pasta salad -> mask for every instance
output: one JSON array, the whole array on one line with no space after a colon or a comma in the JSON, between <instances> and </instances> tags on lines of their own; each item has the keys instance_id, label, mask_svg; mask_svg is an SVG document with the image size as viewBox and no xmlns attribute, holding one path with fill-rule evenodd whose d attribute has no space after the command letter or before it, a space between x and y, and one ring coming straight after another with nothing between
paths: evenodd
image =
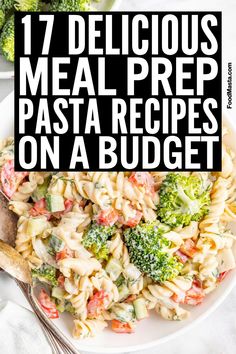
<instances>
[{"instance_id":1,"label":"pasta salad","mask_svg":"<svg viewBox=\"0 0 236 354\"><path fill-rule=\"evenodd\" d=\"M191 311L190 306L200 305L206 296L218 286L230 270L236 267L232 248L235 237L228 229L228 223L236 220L236 180L234 175L233 152L223 144L223 171L218 173L196 172L175 173L157 172L62 172L58 173L38 172L14 172L14 142L12 137L0 142L0 168L1 188L9 199L9 208L19 216L15 248L28 262L35 280L47 284L47 291L42 287L38 301L49 318L59 318L59 311L72 313L74 324L73 337L78 338L94 336L110 324L112 330L118 333L133 333L139 321L148 317L150 310L154 310L157 314L167 320L183 320L188 318Z\"/></svg>"}]
</instances>

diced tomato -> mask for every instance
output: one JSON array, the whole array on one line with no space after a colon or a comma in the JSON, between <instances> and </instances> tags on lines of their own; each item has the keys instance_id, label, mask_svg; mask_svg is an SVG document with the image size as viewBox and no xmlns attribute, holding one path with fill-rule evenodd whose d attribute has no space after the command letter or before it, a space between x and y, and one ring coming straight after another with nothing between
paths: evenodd
<instances>
[{"instance_id":1,"label":"diced tomato","mask_svg":"<svg viewBox=\"0 0 236 354\"><path fill-rule=\"evenodd\" d=\"M131 218L130 218L126 221L123 220L123 225L130 227L134 227L139 224L143 214L141 214L143 213L137 210L135 210L135 216Z\"/></svg>"},{"instance_id":2,"label":"diced tomato","mask_svg":"<svg viewBox=\"0 0 236 354\"><path fill-rule=\"evenodd\" d=\"M1 182L3 190L4 193L10 198L11 198L17 189L20 184L29 173L27 172L15 172L14 167L14 162L13 160L9 160L2 166L1 173Z\"/></svg>"},{"instance_id":3,"label":"diced tomato","mask_svg":"<svg viewBox=\"0 0 236 354\"><path fill-rule=\"evenodd\" d=\"M61 251L56 253L56 262L57 262L66 258L72 257L74 256L74 252L66 247Z\"/></svg>"},{"instance_id":4,"label":"diced tomato","mask_svg":"<svg viewBox=\"0 0 236 354\"><path fill-rule=\"evenodd\" d=\"M171 298L174 302L179 303L184 303L185 297L186 296L185 292L181 292L178 294L173 294Z\"/></svg>"},{"instance_id":5,"label":"diced tomato","mask_svg":"<svg viewBox=\"0 0 236 354\"><path fill-rule=\"evenodd\" d=\"M66 249L64 249L61 251L56 253L56 262L57 262L66 258L68 258Z\"/></svg>"},{"instance_id":6,"label":"diced tomato","mask_svg":"<svg viewBox=\"0 0 236 354\"><path fill-rule=\"evenodd\" d=\"M132 172L131 176L129 177L129 181L134 184L138 186L145 187L146 191L151 194L155 192L154 185L154 181L152 176L151 176L149 172Z\"/></svg>"},{"instance_id":7,"label":"diced tomato","mask_svg":"<svg viewBox=\"0 0 236 354\"><path fill-rule=\"evenodd\" d=\"M132 333L134 332L134 328L128 323L125 323L115 319L113 319L112 322L112 330L116 332L117 333Z\"/></svg>"},{"instance_id":8,"label":"diced tomato","mask_svg":"<svg viewBox=\"0 0 236 354\"><path fill-rule=\"evenodd\" d=\"M49 309L45 308L41 306L43 310L47 316L47 317L51 319L55 319L59 318L59 314L57 310L56 311Z\"/></svg>"},{"instance_id":9,"label":"diced tomato","mask_svg":"<svg viewBox=\"0 0 236 354\"><path fill-rule=\"evenodd\" d=\"M97 215L96 219L97 223L106 226L110 226L114 225L117 221L119 216L116 210L112 208L104 210L103 210Z\"/></svg>"},{"instance_id":10,"label":"diced tomato","mask_svg":"<svg viewBox=\"0 0 236 354\"><path fill-rule=\"evenodd\" d=\"M193 281L193 284L197 287L202 289L202 282L199 278L195 277Z\"/></svg>"},{"instance_id":11,"label":"diced tomato","mask_svg":"<svg viewBox=\"0 0 236 354\"><path fill-rule=\"evenodd\" d=\"M184 302L185 304L192 305L194 306L199 304L202 303L203 300L205 296L204 292L201 286L199 286L199 282L197 281L193 281L193 285L192 285L191 289L189 289L186 293L185 299Z\"/></svg>"},{"instance_id":12,"label":"diced tomato","mask_svg":"<svg viewBox=\"0 0 236 354\"><path fill-rule=\"evenodd\" d=\"M37 217L35 216L43 215L47 216L48 220L50 218L51 214L46 208L46 202L45 198L43 198L36 202L35 202L33 207L29 210L29 214L32 216Z\"/></svg>"},{"instance_id":13,"label":"diced tomato","mask_svg":"<svg viewBox=\"0 0 236 354\"><path fill-rule=\"evenodd\" d=\"M185 263L188 261L189 257L187 256L179 250L178 249L175 253L175 255L179 258L180 262L184 264Z\"/></svg>"},{"instance_id":14,"label":"diced tomato","mask_svg":"<svg viewBox=\"0 0 236 354\"><path fill-rule=\"evenodd\" d=\"M63 215L64 214L71 211L73 206L73 201L68 199L67 198L64 202L65 210L63 211Z\"/></svg>"},{"instance_id":15,"label":"diced tomato","mask_svg":"<svg viewBox=\"0 0 236 354\"><path fill-rule=\"evenodd\" d=\"M44 289L41 289L39 294L39 298L38 298L40 305L44 307L45 308L52 309L56 309L56 306L54 302L53 303L50 297L46 292Z\"/></svg>"},{"instance_id":16,"label":"diced tomato","mask_svg":"<svg viewBox=\"0 0 236 354\"><path fill-rule=\"evenodd\" d=\"M65 207L65 208L63 211L54 213L50 213L47 209L47 204L45 198L43 198L36 202L35 201L33 208L31 208L29 212L31 216L45 215L49 219L50 219L52 215L59 218L60 217L71 210L73 206L73 201L66 199L64 203Z\"/></svg>"},{"instance_id":17,"label":"diced tomato","mask_svg":"<svg viewBox=\"0 0 236 354\"><path fill-rule=\"evenodd\" d=\"M97 291L90 299L87 306L88 313L89 317L94 318L98 317L107 307L109 303L109 301L108 294L103 290L99 290L101 291Z\"/></svg>"},{"instance_id":18,"label":"diced tomato","mask_svg":"<svg viewBox=\"0 0 236 354\"><path fill-rule=\"evenodd\" d=\"M194 241L190 239L187 239L184 243L180 248L180 251L184 254L191 258L192 258L197 251L195 245Z\"/></svg>"},{"instance_id":19,"label":"diced tomato","mask_svg":"<svg viewBox=\"0 0 236 354\"><path fill-rule=\"evenodd\" d=\"M59 287L64 288L65 278L63 274L60 274L57 280L58 282Z\"/></svg>"},{"instance_id":20,"label":"diced tomato","mask_svg":"<svg viewBox=\"0 0 236 354\"><path fill-rule=\"evenodd\" d=\"M49 318L52 319L58 318L59 316L59 314L55 304L51 299L44 289L41 289L38 300L41 307Z\"/></svg>"},{"instance_id":21,"label":"diced tomato","mask_svg":"<svg viewBox=\"0 0 236 354\"><path fill-rule=\"evenodd\" d=\"M219 274L217 281L220 282L222 282L228 274L230 271L230 270L226 271L225 271Z\"/></svg>"}]
</instances>

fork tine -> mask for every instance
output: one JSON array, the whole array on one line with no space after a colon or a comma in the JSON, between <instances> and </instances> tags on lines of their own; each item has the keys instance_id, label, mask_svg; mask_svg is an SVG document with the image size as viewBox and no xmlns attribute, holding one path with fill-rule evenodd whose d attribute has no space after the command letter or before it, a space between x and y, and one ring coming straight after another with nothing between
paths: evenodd
<instances>
[{"instance_id":1,"label":"fork tine","mask_svg":"<svg viewBox=\"0 0 236 354\"><path fill-rule=\"evenodd\" d=\"M22 291L24 295L30 304L34 312L38 318L41 324L43 329L46 334L49 341L53 347L56 354L80 354L79 352L53 323L48 319L46 315L42 310L35 299L31 286L20 281L15 278L14 279ZM0 192L9 202L10 200L2 190L0 187ZM58 346L63 351L61 352L59 351Z\"/></svg>"}]
</instances>

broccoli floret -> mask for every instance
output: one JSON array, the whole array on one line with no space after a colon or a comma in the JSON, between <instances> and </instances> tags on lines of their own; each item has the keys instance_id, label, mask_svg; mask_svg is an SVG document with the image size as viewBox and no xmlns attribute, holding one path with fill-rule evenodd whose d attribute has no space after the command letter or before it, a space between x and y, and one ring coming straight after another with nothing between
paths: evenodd
<instances>
[{"instance_id":1,"label":"broccoli floret","mask_svg":"<svg viewBox=\"0 0 236 354\"><path fill-rule=\"evenodd\" d=\"M39 0L15 0L15 9L18 11L27 11L25 12L32 11L38 11L40 8L39 4L40 4Z\"/></svg>"},{"instance_id":2,"label":"broccoli floret","mask_svg":"<svg viewBox=\"0 0 236 354\"><path fill-rule=\"evenodd\" d=\"M5 22L5 13L1 8L0 11L0 28L1 30Z\"/></svg>"},{"instance_id":3,"label":"broccoli floret","mask_svg":"<svg viewBox=\"0 0 236 354\"><path fill-rule=\"evenodd\" d=\"M60 12L79 11L87 11L91 9L90 4L90 0L53 0L50 7L50 11L56 12Z\"/></svg>"},{"instance_id":4,"label":"broccoli floret","mask_svg":"<svg viewBox=\"0 0 236 354\"><path fill-rule=\"evenodd\" d=\"M0 6L2 10L6 12L10 10L14 9L15 1L16 0L3 0L0 2Z\"/></svg>"},{"instance_id":5,"label":"broccoli floret","mask_svg":"<svg viewBox=\"0 0 236 354\"><path fill-rule=\"evenodd\" d=\"M186 176L176 173L170 173L162 183L159 194L160 196L160 200L158 210L158 215L162 222L174 227L182 225L189 225L191 221L197 221L207 214L210 201L210 185L205 183L202 179L194 175Z\"/></svg>"},{"instance_id":6,"label":"broccoli floret","mask_svg":"<svg viewBox=\"0 0 236 354\"><path fill-rule=\"evenodd\" d=\"M80 11L89 11L96 10L95 8L91 6L91 1L89 0L80 0ZM97 2L99 2L98 0Z\"/></svg>"},{"instance_id":7,"label":"broccoli floret","mask_svg":"<svg viewBox=\"0 0 236 354\"><path fill-rule=\"evenodd\" d=\"M0 48L3 55L6 59L12 62L14 61L14 16L11 16L10 18L5 24L2 31L0 39Z\"/></svg>"},{"instance_id":8,"label":"broccoli floret","mask_svg":"<svg viewBox=\"0 0 236 354\"><path fill-rule=\"evenodd\" d=\"M113 234L115 230L115 227L106 226L100 225L95 222L88 227L83 237L83 241L82 242L84 247L89 250L94 254L97 259L100 259L107 260L108 258L109 249L108 248L107 241Z\"/></svg>"},{"instance_id":9,"label":"broccoli floret","mask_svg":"<svg viewBox=\"0 0 236 354\"><path fill-rule=\"evenodd\" d=\"M182 265L177 258L169 254L166 250L171 246L171 242L162 235L169 230L169 227L160 223L159 221L151 223L143 223L133 228L126 229L124 233L126 246L127 246L131 262L143 273L146 274L155 281L161 283L167 280L170 280L177 276L181 270Z\"/></svg>"},{"instance_id":10,"label":"broccoli floret","mask_svg":"<svg viewBox=\"0 0 236 354\"><path fill-rule=\"evenodd\" d=\"M45 264L43 264L40 268L36 269L32 269L32 277L37 278L42 281L44 280L54 286L58 286L58 282L56 276L56 268L52 266Z\"/></svg>"}]
</instances>

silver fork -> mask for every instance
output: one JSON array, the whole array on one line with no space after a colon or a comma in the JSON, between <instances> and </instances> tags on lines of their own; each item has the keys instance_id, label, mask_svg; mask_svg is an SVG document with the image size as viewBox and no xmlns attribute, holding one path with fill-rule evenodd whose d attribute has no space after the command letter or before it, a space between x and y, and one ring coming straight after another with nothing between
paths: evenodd
<instances>
[{"instance_id":1,"label":"silver fork","mask_svg":"<svg viewBox=\"0 0 236 354\"><path fill-rule=\"evenodd\" d=\"M69 341L55 325L48 318L39 305L35 297L31 286L20 281L16 279L14 279L31 306L35 314L39 320L41 324L43 330L55 354L79 354L79 352Z\"/></svg>"},{"instance_id":2,"label":"silver fork","mask_svg":"<svg viewBox=\"0 0 236 354\"><path fill-rule=\"evenodd\" d=\"M33 290L33 286L32 286L21 281L16 278L14 279L28 301L32 308L32 309L39 320L43 331L45 334L50 344L52 349L55 354L80 354L79 352L72 344L63 334L52 322L46 315L39 305L34 295ZM0 192L5 198L5 199L9 201L9 199L0 188Z\"/></svg>"}]
</instances>

